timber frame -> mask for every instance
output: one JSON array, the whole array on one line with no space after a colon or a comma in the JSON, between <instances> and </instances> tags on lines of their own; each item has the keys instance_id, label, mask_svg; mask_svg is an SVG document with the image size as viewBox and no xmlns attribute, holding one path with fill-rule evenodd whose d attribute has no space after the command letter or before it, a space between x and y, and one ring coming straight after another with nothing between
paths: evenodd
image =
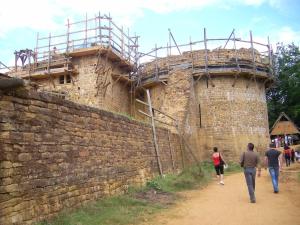
<instances>
[{"instance_id":1,"label":"timber frame","mask_svg":"<svg viewBox=\"0 0 300 225\"><path fill-rule=\"evenodd\" d=\"M29 49L17 51L15 53L15 67L11 74L24 79L52 77L68 74L75 75L78 73L72 64L72 58L90 55L104 55L116 65L122 68L126 71L131 72L136 63L138 52L138 36L130 34L129 29L125 31L123 27L119 27L115 24L110 15L99 13L92 18L88 18L87 13L84 20L76 22L70 22L69 18L66 25L66 33L53 36L50 32L48 36L41 37L38 32L36 40L36 46L34 51ZM17 64L20 58L23 66L19 67Z\"/></svg>"}]
</instances>

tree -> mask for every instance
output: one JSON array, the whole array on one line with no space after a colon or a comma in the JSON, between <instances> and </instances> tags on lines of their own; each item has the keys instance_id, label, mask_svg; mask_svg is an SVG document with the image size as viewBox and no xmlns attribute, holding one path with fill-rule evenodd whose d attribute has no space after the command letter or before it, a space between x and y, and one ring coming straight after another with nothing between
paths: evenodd
<instances>
[{"instance_id":1,"label":"tree","mask_svg":"<svg viewBox=\"0 0 300 225\"><path fill-rule=\"evenodd\" d=\"M299 127L300 125L300 55L299 48L293 44L290 44L286 46L278 46L277 51L275 55L274 64L275 80L274 84L267 92L267 101L268 105L269 123L271 127L281 112L285 112Z\"/></svg>"}]
</instances>

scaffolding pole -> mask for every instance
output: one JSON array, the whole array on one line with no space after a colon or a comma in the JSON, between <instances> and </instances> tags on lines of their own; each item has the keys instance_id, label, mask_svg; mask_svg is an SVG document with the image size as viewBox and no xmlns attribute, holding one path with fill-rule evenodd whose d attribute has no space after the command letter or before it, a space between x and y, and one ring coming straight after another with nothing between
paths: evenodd
<instances>
[{"instance_id":1,"label":"scaffolding pole","mask_svg":"<svg viewBox=\"0 0 300 225\"><path fill-rule=\"evenodd\" d=\"M112 31L112 23L110 15L110 12L109 14L109 47L111 47L111 43Z\"/></svg>"},{"instance_id":2,"label":"scaffolding pole","mask_svg":"<svg viewBox=\"0 0 300 225\"><path fill-rule=\"evenodd\" d=\"M86 49L88 44L87 43L87 37L88 25L88 21L87 12L86 14L85 27L85 45Z\"/></svg>"},{"instance_id":3,"label":"scaffolding pole","mask_svg":"<svg viewBox=\"0 0 300 225\"><path fill-rule=\"evenodd\" d=\"M67 21L67 42L66 51L67 55L69 52L69 44L70 40L69 42L70 25L69 18Z\"/></svg>"},{"instance_id":4,"label":"scaffolding pole","mask_svg":"<svg viewBox=\"0 0 300 225\"><path fill-rule=\"evenodd\" d=\"M168 30L171 37L174 43L177 48L178 51L180 55L182 55L180 50L178 46L172 33L170 29L170 27Z\"/></svg>"},{"instance_id":5,"label":"scaffolding pole","mask_svg":"<svg viewBox=\"0 0 300 225\"><path fill-rule=\"evenodd\" d=\"M238 60L237 50L236 45L235 35L235 31L233 29L233 35L234 39L233 37L234 41L233 40L234 45L235 59L235 60L237 68L238 68L238 72L236 74L235 72L235 77L234 81L232 85L232 87L234 87L236 83L238 74L240 74L241 70Z\"/></svg>"},{"instance_id":6,"label":"scaffolding pole","mask_svg":"<svg viewBox=\"0 0 300 225\"><path fill-rule=\"evenodd\" d=\"M208 74L208 56L207 47L206 32L206 28L204 28L204 40L205 54L205 73Z\"/></svg>"},{"instance_id":7,"label":"scaffolding pole","mask_svg":"<svg viewBox=\"0 0 300 225\"><path fill-rule=\"evenodd\" d=\"M35 51L34 62L35 66L37 63L38 54L38 50L39 36L39 32L37 33L36 44Z\"/></svg>"},{"instance_id":8,"label":"scaffolding pole","mask_svg":"<svg viewBox=\"0 0 300 225\"><path fill-rule=\"evenodd\" d=\"M155 75L157 81L158 79L158 68L157 53L157 44L155 44Z\"/></svg>"},{"instance_id":9,"label":"scaffolding pole","mask_svg":"<svg viewBox=\"0 0 300 225\"><path fill-rule=\"evenodd\" d=\"M163 173L160 158L159 149L157 139L155 125L153 112L151 100L150 93L149 89L146 90L146 91L148 103L149 105L149 113L151 117L151 121L153 134L154 145L156 154L157 161L159 169L159 173L162 177Z\"/></svg>"},{"instance_id":10,"label":"scaffolding pole","mask_svg":"<svg viewBox=\"0 0 300 225\"><path fill-rule=\"evenodd\" d=\"M193 54L192 43L191 36L189 37L190 41L190 52L192 64L192 71L194 71L194 61Z\"/></svg>"},{"instance_id":11,"label":"scaffolding pole","mask_svg":"<svg viewBox=\"0 0 300 225\"><path fill-rule=\"evenodd\" d=\"M231 38L232 35L234 34L235 30L234 28L233 31L231 33L224 46L223 49L225 49L225 47L226 47L228 43Z\"/></svg>"},{"instance_id":12,"label":"scaffolding pole","mask_svg":"<svg viewBox=\"0 0 300 225\"><path fill-rule=\"evenodd\" d=\"M273 64L272 59L272 55L270 42L269 35L268 38L268 52L269 62L269 66L272 67L272 62Z\"/></svg>"},{"instance_id":13,"label":"scaffolding pole","mask_svg":"<svg viewBox=\"0 0 300 225\"><path fill-rule=\"evenodd\" d=\"M98 23L99 27L98 30L99 28L99 37L100 45L102 45L102 36L101 21L101 13L99 10L99 14L97 15L99 15L99 19Z\"/></svg>"},{"instance_id":14,"label":"scaffolding pole","mask_svg":"<svg viewBox=\"0 0 300 225\"><path fill-rule=\"evenodd\" d=\"M50 70L51 58L51 33L49 33L49 37L48 48L48 69L47 67L48 74L50 74Z\"/></svg>"}]
</instances>

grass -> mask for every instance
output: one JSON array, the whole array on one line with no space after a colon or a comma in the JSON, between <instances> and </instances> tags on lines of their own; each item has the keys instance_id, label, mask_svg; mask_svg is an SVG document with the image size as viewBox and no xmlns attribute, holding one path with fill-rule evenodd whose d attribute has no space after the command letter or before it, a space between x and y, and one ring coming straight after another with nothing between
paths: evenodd
<instances>
[{"instance_id":1,"label":"grass","mask_svg":"<svg viewBox=\"0 0 300 225\"><path fill-rule=\"evenodd\" d=\"M229 164L227 169L225 171L225 175L228 174L236 173L238 172L242 172L243 170L243 169L240 165L239 163L231 162L227 163Z\"/></svg>"},{"instance_id":2,"label":"grass","mask_svg":"<svg viewBox=\"0 0 300 225\"><path fill-rule=\"evenodd\" d=\"M150 215L162 208L162 206L141 200L138 200L126 195L122 196L118 196L102 199L94 203L91 203L84 207L77 209L72 212L67 212L67 211L60 213L57 217L50 221L44 221L37 224L40 225L121 225L132 224L136 223L145 217Z\"/></svg>"},{"instance_id":3,"label":"grass","mask_svg":"<svg viewBox=\"0 0 300 225\"><path fill-rule=\"evenodd\" d=\"M163 177L157 177L147 183L146 187L138 188L131 187L126 195L105 198L76 209L63 211L56 217L49 221L42 221L36 225L122 225L135 224L148 218L153 214L167 207L166 206L156 202L136 198L134 193L141 192L146 192L154 189L161 192L171 193L198 188L207 184L211 179L214 168L210 162L204 162L199 165L195 165L184 169L179 175L172 174L168 174ZM230 173L240 171L239 165L230 163L229 167L226 171Z\"/></svg>"},{"instance_id":4,"label":"grass","mask_svg":"<svg viewBox=\"0 0 300 225\"><path fill-rule=\"evenodd\" d=\"M181 173L177 175L173 174L168 174L163 177L157 177L147 183L148 187L163 191L164 192L174 193L180 191L193 189L197 188L202 185L204 185L208 183L211 177L211 173L212 173L214 169L210 163L204 162L199 165L195 165L184 169Z\"/></svg>"}]
</instances>

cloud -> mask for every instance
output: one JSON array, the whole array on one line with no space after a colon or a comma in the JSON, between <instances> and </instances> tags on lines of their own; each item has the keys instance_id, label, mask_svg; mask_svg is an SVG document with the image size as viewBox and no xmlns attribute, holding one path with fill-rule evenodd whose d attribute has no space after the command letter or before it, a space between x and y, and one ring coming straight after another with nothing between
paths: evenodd
<instances>
[{"instance_id":1,"label":"cloud","mask_svg":"<svg viewBox=\"0 0 300 225\"><path fill-rule=\"evenodd\" d=\"M267 1L265 0L243 0L242 2L246 4L247 5L251 5L258 6Z\"/></svg>"},{"instance_id":2,"label":"cloud","mask_svg":"<svg viewBox=\"0 0 300 225\"><path fill-rule=\"evenodd\" d=\"M253 6L258 6L264 3L268 3L271 7L279 7L282 1L278 0L228 0L224 1L218 0L126 0L128 1L120 0L45 0L41 1L31 0L22 1L16 0L9 0L2 4L0 10L0 37L5 35L9 31L20 28L28 28L41 31L51 31L60 29L61 25L65 21L67 17L75 18L79 16L84 17L85 12L90 16L92 16L100 10L102 13L106 13L110 12L117 23L128 27L132 26L134 22L143 16L146 9L159 14L163 14L181 10L203 9L208 6L224 7L229 8L237 3Z\"/></svg>"},{"instance_id":3,"label":"cloud","mask_svg":"<svg viewBox=\"0 0 300 225\"><path fill-rule=\"evenodd\" d=\"M279 8L286 2L283 0L236 0L234 1L240 3L238 4L243 4L251 6L259 6L266 3L267 4L274 8Z\"/></svg>"},{"instance_id":4,"label":"cloud","mask_svg":"<svg viewBox=\"0 0 300 225\"><path fill-rule=\"evenodd\" d=\"M300 41L300 30L294 30L290 27L289 26L285 26L273 31L272 32L272 37L274 40L274 42L279 43L288 44L293 42L297 45L299 45Z\"/></svg>"},{"instance_id":5,"label":"cloud","mask_svg":"<svg viewBox=\"0 0 300 225\"><path fill-rule=\"evenodd\" d=\"M57 28L57 24L55 21L55 17L62 15L63 12L55 7L52 0L45 1L42 3L33 0L21 1L12 0L6 1L1 5L0 12L0 37L6 36L6 33L12 30L20 28L27 28L39 30L49 29L50 30Z\"/></svg>"},{"instance_id":6,"label":"cloud","mask_svg":"<svg viewBox=\"0 0 300 225\"><path fill-rule=\"evenodd\" d=\"M11 45L16 45L19 43L13 43L8 47L7 41L11 40L11 36L22 35L21 30L26 29L33 33L38 32L42 33L41 36L47 36L49 32L57 34L63 33L67 30L65 25L68 17L72 21L76 21L84 19L86 12L89 18L93 17L101 10L101 14L110 12L115 23L119 26L124 26L124 29L133 27L135 22L144 16L146 11L150 11L158 15L171 13L183 10L200 10L209 7L216 7L228 10L236 6L246 5L250 7L257 7L266 4L278 10L282 8L283 4L283 0L126 0L58 0L45 0L41 1L31 0L22 1L16 0L8 0L0 6L0 40L6 40L2 42L0 46L1 50L1 60L5 55L2 49L11 48ZM300 33L287 26L269 33L272 40L290 42L292 41L299 42ZM257 17L250 22L256 24L265 18ZM249 40L249 32L247 31L244 36Z\"/></svg>"}]
</instances>

